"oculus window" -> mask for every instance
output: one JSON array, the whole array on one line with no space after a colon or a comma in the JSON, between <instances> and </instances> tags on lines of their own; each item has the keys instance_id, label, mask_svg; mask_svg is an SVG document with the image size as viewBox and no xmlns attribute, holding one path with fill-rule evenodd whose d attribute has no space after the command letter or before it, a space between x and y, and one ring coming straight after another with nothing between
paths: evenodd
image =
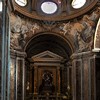
<instances>
[{"instance_id":1,"label":"oculus window","mask_svg":"<svg viewBox=\"0 0 100 100\"><path fill-rule=\"evenodd\" d=\"M15 1L18 5L23 7L27 5L27 0L15 0Z\"/></svg>"},{"instance_id":2,"label":"oculus window","mask_svg":"<svg viewBox=\"0 0 100 100\"><path fill-rule=\"evenodd\" d=\"M73 5L71 6L75 9L78 9L84 6L86 2L86 0L73 0L71 5Z\"/></svg>"},{"instance_id":3,"label":"oculus window","mask_svg":"<svg viewBox=\"0 0 100 100\"><path fill-rule=\"evenodd\" d=\"M55 2L47 1L48 2L43 2L41 5L41 9L43 13L48 14L54 14L58 9L58 7L56 3Z\"/></svg>"}]
</instances>

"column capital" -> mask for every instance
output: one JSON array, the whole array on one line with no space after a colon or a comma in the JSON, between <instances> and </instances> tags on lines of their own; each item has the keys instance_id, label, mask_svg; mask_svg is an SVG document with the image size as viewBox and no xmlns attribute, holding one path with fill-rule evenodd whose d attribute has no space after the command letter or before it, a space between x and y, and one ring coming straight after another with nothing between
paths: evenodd
<instances>
[{"instance_id":1,"label":"column capital","mask_svg":"<svg viewBox=\"0 0 100 100\"><path fill-rule=\"evenodd\" d=\"M26 52L19 51L15 50L10 50L11 55L12 57L16 57L25 58L26 56Z\"/></svg>"},{"instance_id":2,"label":"column capital","mask_svg":"<svg viewBox=\"0 0 100 100\"><path fill-rule=\"evenodd\" d=\"M38 67L39 66L35 66L34 64L34 69L37 69Z\"/></svg>"},{"instance_id":3,"label":"column capital","mask_svg":"<svg viewBox=\"0 0 100 100\"><path fill-rule=\"evenodd\" d=\"M75 59L88 58L94 56L94 53L91 51L87 51L87 52L75 53L74 52L71 56L71 60Z\"/></svg>"}]
</instances>

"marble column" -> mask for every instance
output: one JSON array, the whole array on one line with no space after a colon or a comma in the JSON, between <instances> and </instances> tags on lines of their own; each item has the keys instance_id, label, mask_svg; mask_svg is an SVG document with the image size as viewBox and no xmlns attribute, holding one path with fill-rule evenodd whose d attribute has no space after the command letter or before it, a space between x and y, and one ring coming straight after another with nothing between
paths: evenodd
<instances>
[{"instance_id":1,"label":"marble column","mask_svg":"<svg viewBox=\"0 0 100 100\"><path fill-rule=\"evenodd\" d=\"M94 84L95 88L93 89L92 90L91 95L91 99L94 100L100 100L100 52L95 51L94 54L95 52L95 68L93 71L93 63L94 65L92 58L91 60L92 64L91 62L91 69L92 73L93 73L91 77L93 77L95 78L95 82L92 78L91 83L93 87ZM95 76L96 77L94 77L94 76ZM95 98L94 99L94 97L95 97Z\"/></svg>"},{"instance_id":2,"label":"marble column","mask_svg":"<svg viewBox=\"0 0 100 100\"><path fill-rule=\"evenodd\" d=\"M57 88L57 93L59 96L60 92L60 67L57 67L57 86L58 90Z\"/></svg>"},{"instance_id":3,"label":"marble column","mask_svg":"<svg viewBox=\"0 0 100 100\"><path fill-rule=\"evenodd\" d=\"M69 74L69 67L67 67L67 87L69 84L69 77L70 79Z\"/></svg>"},{"instance_id":4,"label":"marble column","mask_svg":"<svg viewBox=\"0 0 100 100\"><path fill-rule=\"evenodd\" d=\"M38 86L37 88L38 82L38 76L37 78L38 74L38 67L34 65L34 95L38 94L38 90L37 92Z\"/></svg>"},{"instance_id":5,"label":"marble column","mask_svg":"<svg viewBox=\"0 0 100 100\"><path fill-rule=\"evenodd\" d=\"M15 76L15 57L13 56L11 56L11 61L10 68L11 66L10 77L10 85L11 83L10 90L10 100L15 100L15 93L14 95L15 91L15 82L14 82L16 77Z\"/></svg>"},{"instance_id":6,"label":"marble column","mask_svg":"<svg viewBox=\"0 0 100 100\"><path fill-rule=\"evenodd\" d=\"M67 87L66 85L67 89L66 87L67 91L69 97L67 98L71 98L72 92L72 65L70 60L69 63L68 61L65 65L66 71L66 78L67 82L66 80Z\"/></svg>"},{"instance_id":7,"label":"marble column","mask_svg":"<svg viewBox=\"0 0 100 100\"><path fill-rule=\"evenodd\" d=\"M30 65L29 76L29 92L32 93L32 80L33 76L32 73L33 69L33 65Z\"/></svg>"},{"instance_id":8,"label":"marble column","mask_svg":"<svg viewBox=\"0 0 100 100\"><path fill-rule=\"evenodd\" d=\"M94 98L93 94L92 96L92 91L93 93L95 86L91 83L95 80L94 71L95 67L94 60L95 58L93 53L91 52L83 52L81 53L73 54L71 58L72 58L72 74L73 72L72 79L72 86L73 96L73 100L96 100L92 98ZM90 65L93 64L92 66Z\"/></svg>"}]
</instances>

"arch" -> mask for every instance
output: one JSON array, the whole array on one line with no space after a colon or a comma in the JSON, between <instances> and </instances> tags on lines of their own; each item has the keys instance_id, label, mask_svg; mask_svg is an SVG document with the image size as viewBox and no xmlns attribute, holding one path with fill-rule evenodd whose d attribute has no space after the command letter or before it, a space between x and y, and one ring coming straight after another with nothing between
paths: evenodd
<instances>
[{"instance_id":1,"label":"arch","mask_svg":"<svg viewBox=\"0 0 100 100\"><path fill-rule=\"evenodd\" d=\"M68 55L65 57L70 58L67 56L71 56L71 55L74 51L74 46L72 41L70 37L69 36L65 37L63 35L55 33L47 32L43 32L45 33L39 33L34 35L27 43L24 49L24 50L27 54L31 53L31 55L34 55L44 51L48 49L51 51L53 50L53 52L59 55L60 55L60 52L62 52L62 54L64 57L65 58L64 54L65 55ZM34 49L38 49L38 53L37 50ZM33 50L34 52L34 53L32 52ZM30 58L30 55L29 56Z\"/></svg>"},{"instance_id":2,"label":"arch","mask_svg":"<svg viewBox=\"0 0 100 100\"><path fill-rule=\"evenodd\" d=\"M94 40L94 46L93 51L95 52L99 52L100 50L100 18L99 18L96 29Z\"/></svg>"},{"instance_id":3,"label":"arch","mask_svg":"<svg viewBox=\"0 0 100 100\"><path fill-rule=\"evenodd\" d=\"M70 36L68 34L66 38L66 36L59 33L53 32L42 32L34 34L31 38L29 38L24 48L24 52L25 51L27 46L31 41L33 39L37 37L38 36L46 34L49 34L57 36L61 38L70 45L72 52L74 52L74 47L73 38Z\"/></svg>"},{"instance_id":4,"label":"arch","mask_svg":"<svg viewBox=\"0 0 100 100\"><path fill-rule=\"evenodd\" d=\"M46 95L45 93L47 90L50 95L52 94L54 97L56 96L54 94L59 94L61 92L63 94L64 94L67 88L64 91L65 86L64 86L60 83L65 82L66 84L66 88L68 84L66 80L61 77L68 75L67 74L67 69L69 66L69 61L71 60L70 58L72 54L74 51L73 44L70 42L72 41L70 37L69 39L69 36L65 37L65 36L60 34L60 33L44 32L45 33L40 33L34 34L34 35L27 43L26 47L24 49L27 55L26 59L25 59L28 64L25 66L28 68L34 70L31 72L27 73L32 75L32 73L33 72L33 76L31 76L31 80L30 80L25 83L30 82L31 86L32 86L33 90L30 90L32 93L37 94L37 93L41 95ZM44 76L44 71L48 72L49 70L52 73L53 77L53 83L55 84L51 84L49 87L49 83L43 80L42 79L43 74ZM52 89L52 87L55 88L54 91ZM52 91L55 93L53 94L50 92ZM33 82L30 81L33 80Z\"/></svg>"}]
</instances>

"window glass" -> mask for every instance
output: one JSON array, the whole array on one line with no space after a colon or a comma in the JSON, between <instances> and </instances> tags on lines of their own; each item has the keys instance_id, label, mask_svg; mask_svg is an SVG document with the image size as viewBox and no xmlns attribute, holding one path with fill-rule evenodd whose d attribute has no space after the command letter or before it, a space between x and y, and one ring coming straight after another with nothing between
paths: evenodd
<instances>
[{"instance_id":1,"label":"window glass","mask_svg":"<svg viewBox=\"0 0 100 100\"><path fill-rule=\"evenodd\" d=\"M26 6L27 2L27 0L15 0L16 3L21 6Z\"/></svg>"},{"instance_id":2,"label":"window glass","mask_svg":"<svg viewBox=\"0 0 100 100\"><path fill-rule=\"evenodd\" d=\"M58 8L57 9L57 4L53 2L47 1L49 2L43 2L41 5L41 9L44 13L48 14L52 14L56 12Z\"/></svg>"},{"instance_id":3,"label":"window glass","mask_svg":"<svg viewBox=\"0 0 100 100\"><path fill-rule=\"evenodd\" d=\"M2 12L2 2L0 0L0 12Z\"/></svg>"},{"instance_id":4,"label":"window glass","mask_svg":"<svg viewBox=\"0 0 100 100\"><path fill-rule=\"evenodd\" d=\"M84 6L86 2L86 0L73 0L72 3L72 7L76 9L80 8Z\"/></svg>"}]
</instances>

